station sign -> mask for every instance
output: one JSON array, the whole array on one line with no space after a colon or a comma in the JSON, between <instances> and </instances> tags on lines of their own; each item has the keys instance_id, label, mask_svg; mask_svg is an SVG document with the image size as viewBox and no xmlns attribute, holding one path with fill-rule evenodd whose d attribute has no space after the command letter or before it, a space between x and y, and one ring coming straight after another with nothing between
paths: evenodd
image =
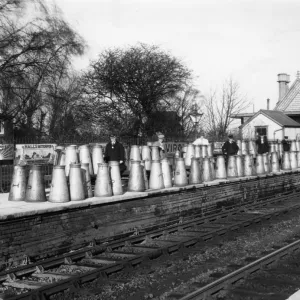
<instances>
[{"instance_id":1,"label":"station sign","mask_svg":"<svg viewBox=\"0 0 300 300\"><path fill-rule=\"evenodd\" d=\"M58 144L17 144L16 146L15 159L15 163L24 162L22 163L29 164L49 164L53 163L55 155L55 149L57 145Z\"/></svg>"},{"instance_id":2,"label":"station sign","mask_svg":"<svg viewBox=\"0 0 300 300\"><path fill-rule=\"evenodd\" d=\"M14 145L12 144L0 144L0 160L13 160L14 158Z\"/></svg>"},{"instance_id":3,"label":"station sign","mask_svg":"<svg viewBox=\"0 0 300 300\"><path fill-rule=\"evenodd\" d=\"M165 145L165 149L167 153L175 153L178 149L180 152L185 145L186 147L186 143L182 142L166 142L164 143Z\"/></svg>"}]
</instances>

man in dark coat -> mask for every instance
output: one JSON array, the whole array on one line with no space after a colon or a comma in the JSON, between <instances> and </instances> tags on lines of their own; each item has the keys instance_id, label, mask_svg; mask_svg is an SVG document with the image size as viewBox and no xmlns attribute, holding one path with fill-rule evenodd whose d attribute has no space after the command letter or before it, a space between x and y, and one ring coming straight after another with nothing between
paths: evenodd
<instances>
[{"instance_id":1,"label":"man in dark coat","mask_svg":"<svg viewBox=\"0 0 300 300\"><path fill-rule=\"evenodd\" d=\"M257 153L260 154L266 153L269 152L269 144L266 136L261 135L256 141L257 147Z\"/></svg>"},{"instance_id":2,"label":"man in dark coat","mask_svg":"<svg viewBox=\"0 0 300 300\"><path fill-rule=\"evenodd\" d=\"M284 140L282 140L283 150L284 151L290 151L290 144L288 140L288 136L284 136Z\"/></svg>"},{"instance_id":3,"label":"man in dark coat","mask_svg":"<svg viewBox=\"0 0 300 300\"><path fill-rule=\"evenodd\" d=\"M233 135L231 134L228 135L228 140L223 144L222 148L222 152L226 159L226 161L228 160L228 156L235 155L238 153L239 148L237 144L233 139Z\"/></svg>"},{"instance_id":4,"label":"man in dark coat","mask_svg":"<svg viewBox=\"0 0 300 300\"><path fill-rule=\"evenodd\" d=\"M111 135L110 136L110 141L106 146L105 148L104 159L106 162L113 161L118 161L120 164L120 171L121 175L126 170L125 159L125 151L123 145L119 142L117 141L116 137L117 136L113 134Z\"/></svg>"}]
</instances>

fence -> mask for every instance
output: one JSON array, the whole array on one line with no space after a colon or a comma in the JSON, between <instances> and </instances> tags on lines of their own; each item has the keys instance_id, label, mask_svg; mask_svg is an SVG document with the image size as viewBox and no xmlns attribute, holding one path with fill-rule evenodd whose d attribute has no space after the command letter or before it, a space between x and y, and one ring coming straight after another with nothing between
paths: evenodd
<instances>
[{"instance_id":1,"label":"fence","mask_svg":"<svg viewBox=\"0 0 300 300\"><path fill-rule=\"evenodd\" d=\"M0 193L5 193L9 192L13 173L14 166L12 164L10 165L0 165ZM45 186L48 187L50 186L52 173L53 165L51 164L44 164L46 165L42 165L42 171L44 176L45 182ZM28 180L30 165L26 165L26 170L27 178Z\"/></svg>"}]
</instances>

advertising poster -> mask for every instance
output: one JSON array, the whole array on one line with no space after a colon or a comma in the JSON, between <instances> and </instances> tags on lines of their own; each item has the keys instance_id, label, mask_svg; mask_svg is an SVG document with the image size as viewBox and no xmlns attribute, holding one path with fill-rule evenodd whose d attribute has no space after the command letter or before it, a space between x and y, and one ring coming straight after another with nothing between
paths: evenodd
<instances>
[{"instance_id":1,"label":"advertising poster","mask_svg":"<svg viewBox=\"0 0 300 300\"><path fill-rule=\"evenodd\" d=\"M22 163L29 164L49 164L53 163L55 155L55 149L57 145L58 144L17 144L16 147L15 159L15 163L24 162Z\"/></svg>"},{"instance_id":2,"label":"advertising poster","mask_svg":"<svg viewBox=\"0 0 300 300\"><path fill-rule=\"evenodd\" d=\"M14 145L12 144L0 144L0 160L13 160L14 158Z\"/></svg>"}]
</instances>

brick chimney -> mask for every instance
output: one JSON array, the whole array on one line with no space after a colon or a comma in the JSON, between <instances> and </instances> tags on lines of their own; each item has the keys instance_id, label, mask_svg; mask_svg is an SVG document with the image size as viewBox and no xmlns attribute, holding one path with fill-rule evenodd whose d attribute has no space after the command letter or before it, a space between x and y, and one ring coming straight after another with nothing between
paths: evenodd
<instances>
[{"instance_id":1,"label":"brick chimney","mask_svg":"<svg viewBox=\"0 0 300 300\"><path fill-rule=\"evenodd\" d=\"M285 73L281 73L279 74L278 75L278 81L277 81L279 84L279 97L278 102L283 99L283 98L287 93L289 89L289 87L288 85L290 81L290 75L289 75Z\"/></svg>"}]
</instances>

